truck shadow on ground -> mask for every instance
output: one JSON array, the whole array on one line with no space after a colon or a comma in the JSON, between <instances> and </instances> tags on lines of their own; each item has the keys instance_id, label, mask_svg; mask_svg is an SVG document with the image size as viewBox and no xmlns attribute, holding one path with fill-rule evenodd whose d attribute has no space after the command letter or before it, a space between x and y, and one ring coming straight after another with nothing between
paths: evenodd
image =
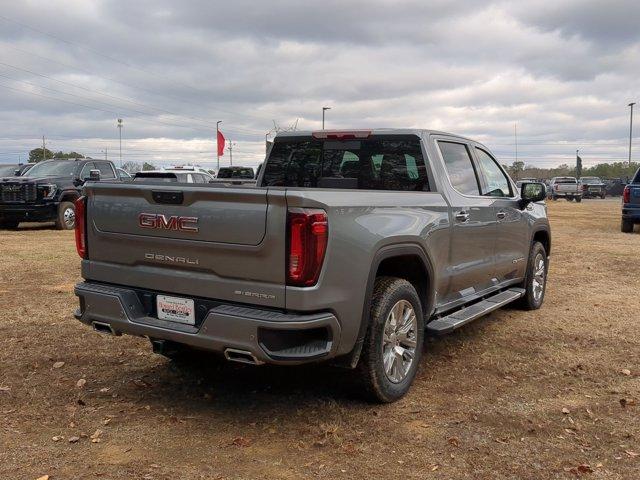
<instances>
[{"instance_id":1,"label":"truck shadow on ground","mask_svg":"<svg viewBox=\"0 0 640 480\"><path fill-rule=\"evenodd\" d=\"M187 360L176 361L158 357L153 366L137 371L137 376L125 380L125 387L121 392L125 398L136 402L143 402L158 408L176 408L185 413L206 415L216 413L233 412L235 416L239 408L266 414L283 414L283 405L299 408L327 405L370 408L374 405L364 397L358 379L358 371L324 364L314 364L298 366L275 366L271 365L253 366L229 362L214 355L203 354ZM483 324L493 321L490 316L447 336L427 338L421 364L421 371L446 368L451 359L451 350L455 351L460 343L472 341L479 335L483 335ZM416 384L421 381L419 372Z\"/></svg>"}]
</instances>

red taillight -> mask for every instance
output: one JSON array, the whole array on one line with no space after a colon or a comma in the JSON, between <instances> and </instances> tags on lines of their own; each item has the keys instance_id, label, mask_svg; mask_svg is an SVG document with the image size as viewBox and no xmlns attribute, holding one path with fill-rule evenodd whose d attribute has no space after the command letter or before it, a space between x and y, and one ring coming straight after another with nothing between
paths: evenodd
<instances>
[{"instance_id":1,"label":"red taillight","mask_svg":"<svg viewBox=\"0 0 640 480\"><path fill-rule=\"evenodd\" d=\"M288 210L288 252L287 275L287 284L297 286L311 286L317 283L323 262L327 245L328 233L328 221L326 211L317 209L311 209L296 208Z\"/></svg>"},{"instance_id":2,"label":"red taillight","mask_svg":"<svg viewBox=\"0 0 640 480\"><path fill-rule=\"evenodd\" d=\"M338 131L333 131L324 130L320 131L316 131L312 133L313 138L320 139L334 139L341 140L356 139L360 139L369 138L372 132L369 130Z\"/></svg>"},{"instance_id":3,"label":"red taillight","mask_svg":"<svg viewBox=\"0 0 640 480\"><path fill-rule=\"evenodd\" d=\"M82 196L75 201L75 232L76 248L79 256L83 259L87 257L86 223L85 218L86 197Z\"/></svg>"},{"instance_id":4,"label":"red taillight","mask_svg":"<svg viewBox=\"0 0 640 480\"><path fill-rule=\"evenodd\" d=\"M623 203L630 203L630 193L631 191L629 186L628 185L624 187L623 194Z\"/></svg>"}]
</instances>

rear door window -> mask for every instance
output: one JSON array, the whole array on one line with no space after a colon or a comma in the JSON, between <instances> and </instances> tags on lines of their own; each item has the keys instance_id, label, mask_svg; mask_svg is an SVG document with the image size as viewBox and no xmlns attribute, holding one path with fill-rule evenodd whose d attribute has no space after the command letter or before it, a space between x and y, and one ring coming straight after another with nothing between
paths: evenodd
<instances>
[{"instance_id":1,"label":"rear door window","mask_svg":"<svg viewBox=\"0 0 640 480\"><path fill-rule=\"evenodd\" d=\"M360 140L323 140L307 137L292 139L276 139L264 168L263 185L315 188L339 188L412 191L430 191L425 160L422 153L420 139L413 135L386 135Z\"/></svg>"},{"instance_id":2,"label":"rear door window","mask_svg":"<svg viewBox=\"0 0 640 480\"><path fill-rule=\"evenodd\" d=\"M459 192L466 195L480 195L480 190L478 178L476 170L471 158L467 145L460 143L444 141L438 141L438 145L442 155L449 178L453 187Z\"/></svg>"}]
</instances>

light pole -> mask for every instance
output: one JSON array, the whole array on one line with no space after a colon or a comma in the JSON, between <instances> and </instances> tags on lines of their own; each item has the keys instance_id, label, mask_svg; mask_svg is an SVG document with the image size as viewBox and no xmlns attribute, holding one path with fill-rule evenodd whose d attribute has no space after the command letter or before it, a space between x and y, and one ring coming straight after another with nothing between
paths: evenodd
<instances>
[{"instance_id":1,"label":"light pole","mask_svg":"<svg viewBox=\"0 0 640 480\"><path fill-rule=\"evenodd\" d=\"M234 142L229 142L229 146L228 148L230 156L230 166L232 166L233 165L232 160L232 154L233 146L236 145Z\"/></svg>"},{"instance_id":2,"label":"light pole","mask_svg":"<svg viewBox=\"0 0 640 480\"><path fill-rule=\"evenodd\" d=\"M219 172L220 167L219 150L218 142L219 144L219 124L223 122L221 121L217 121L216 124L216 145L217 165L217 169Z\"/></svg>"},{"instance_id":3,"label":"light pole","mask_svg":"<svg viewBox=\"0 0 640 480\"><path fill-rule=\"evenodd\" d=\"M322 107L322 130L326 129L325 128L325 111L332 109L330 108L332 107L328 107L324 106L326 107Z\"/></svg>"},{"instance_id":4,"label":"light pole","mask_svg":"<svg viewBox=\"0 0 640 480\"><path fill-rule=\"evenodd\" d=\"M123 163L122 160L122 133L123 121L120 117L117 120L117 127L119 131L119 153L120 167L122 168Z\"/></svg>"},{"instance_id":5,"label":"light pole","mask_svg":"<svg viewBox=\"0 0 640 480\"><path fill-rule=\"evenodd\" d=\"M629 150L628 165L629 167L631 163L632 143L633 121L633 108L636 102L631 102L631 103L627 105L630 107L630 115L629 146Z\"/></svg>"}]
</instances>

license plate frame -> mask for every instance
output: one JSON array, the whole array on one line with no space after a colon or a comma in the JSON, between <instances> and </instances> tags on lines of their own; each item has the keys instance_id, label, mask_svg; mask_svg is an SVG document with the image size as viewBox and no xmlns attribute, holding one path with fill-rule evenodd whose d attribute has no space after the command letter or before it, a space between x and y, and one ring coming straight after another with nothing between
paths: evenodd
<instances>
[{"instance_id":1,"label":"license plate frame","mask_svg":"<svg viewBox=\"0 0 640 480\"><path fill-rule=\"evenodd\" d=\"M187 325L195 326L195 303L193 299L164 295L156 295L156 308L158 319Z\"/></svg>"}]
</instances>

